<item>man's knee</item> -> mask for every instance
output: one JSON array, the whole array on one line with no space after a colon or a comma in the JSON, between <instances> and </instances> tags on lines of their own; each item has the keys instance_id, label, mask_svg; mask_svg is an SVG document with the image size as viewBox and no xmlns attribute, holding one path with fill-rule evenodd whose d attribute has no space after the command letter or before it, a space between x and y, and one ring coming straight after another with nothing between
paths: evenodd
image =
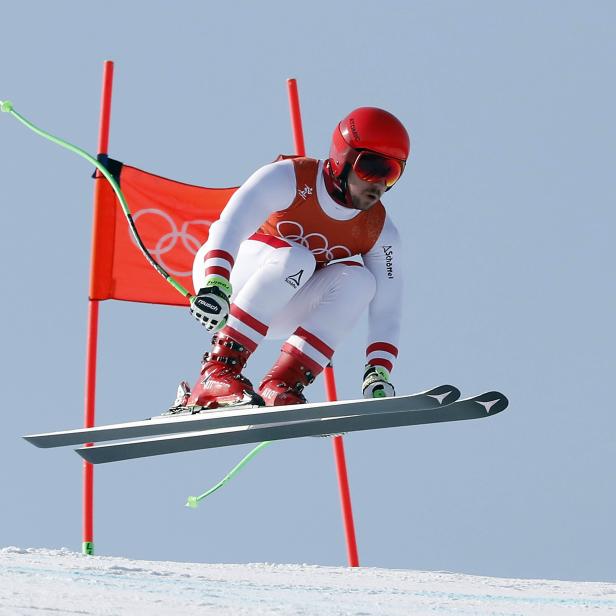
<instances>
[{"instance_id":1,"label":"man's knee","mask_svg":"<svg viewBox=\"0 0 616 616\"><path fill-rule=\"evenodd\" d=\"M285 280L291 287L298 288L304 285L307 280L312 276L316 268L316 261L312 252L306 247L291 242L289 248L280 250L284 265Z\"/></svg>"},{"instance_id":2,"label":"man's knee","mask_svg":"<svg viewBox=\"0 0 616 616\"><path fill-rule=\"evenodd\" d=\"M353 290L354 297L362 297L368 302L372 300L376 292L376 280L373 274L361 264L353 261L333 263L327 267L339 280L338 284Z\"/></svg>"}]
</instances>

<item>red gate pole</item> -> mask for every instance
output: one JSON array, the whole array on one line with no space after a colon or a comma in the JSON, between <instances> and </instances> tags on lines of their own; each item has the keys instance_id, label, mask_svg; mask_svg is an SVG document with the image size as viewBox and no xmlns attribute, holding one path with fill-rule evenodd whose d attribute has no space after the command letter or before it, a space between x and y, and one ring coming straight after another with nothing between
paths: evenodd
<instances>
[{"instance_id":1,"label":"red gate pole","mask_svg":"<svg viewBox=\"0 0 616 616\"><path fill-rule=\"evenodd\" d=\"M334 436L333 441L343 518L346 537L348 562L350 567L359 567L359 562L351 500L344 447L343 436ZM328 401L333 401L337 400L337 395L333 367L330 363L324 370L324 374L327 397Z\"/></svg>"},{"instance_id":2,"label":"red gate pole","mask_svg":"<svg viewBox=\"0 0 616 616\"><path fill-rule=\"evenodd\" d=\"M333 440L341 502L347 549L348 562L350 567L358 567L359 563L354 524L343 440L342 436L336 436ZM305 150L297 84L296 79L291 78L287 80L290 111L296 154L305 157ZM333 367L331 363L324 369L326 392L328 401L336 401L337 397Z\"/></svg>"},{"instance_id":3,"label":"red gate pole","mask_svg":"<svg viewBox=\"0 0 616 616\"><path fill-rule=\"evenodd\" d=\"M86 360L85 393L85 406L84 427L93 427L95 422L95 402L99 308L99 301L89 298L88 307ZM93 525L94 475L92 465L87 462L83 462L83 529L82 552L90 555L94 554ZM106 155L108 149L113 73L113 61L106 61L104 65L98 143L98 155ZM96 205L98 201L99 181L95 185L92 253L90 267L90 288L92 283L95 270L97 229L99 224L98 211Z\"/></svg>"}]
</instances>

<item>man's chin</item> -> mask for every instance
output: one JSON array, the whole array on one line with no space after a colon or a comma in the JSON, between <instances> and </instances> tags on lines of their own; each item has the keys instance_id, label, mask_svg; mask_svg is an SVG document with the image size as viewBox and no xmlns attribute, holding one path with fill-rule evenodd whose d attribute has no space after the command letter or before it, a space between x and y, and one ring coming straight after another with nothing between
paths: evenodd
<instances>
[{"instance_id":1,"label":"man's chin","mask_svg":"<svg viewBox=\"0 0 616 616\"><path fill-rule=\"evenodd\" d=\"M366 211L378 203L379 199L368 198L353 200L353 204L354 208L362 211Z\"/></svg>"}]
</instances>

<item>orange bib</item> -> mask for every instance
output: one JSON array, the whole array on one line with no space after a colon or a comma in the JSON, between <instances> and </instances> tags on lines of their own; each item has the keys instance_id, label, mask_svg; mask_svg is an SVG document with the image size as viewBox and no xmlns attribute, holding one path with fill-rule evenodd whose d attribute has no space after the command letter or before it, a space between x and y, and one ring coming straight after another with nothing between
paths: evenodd
<instances>
[{"instance_id":1,"label":"orange bib","mask_svg":"<svg viewBox=\"0 0 616 616\"><path fill-rule=\"evenodd\" d=\"M338 220L330 217L322 209L317 198L317 175L320 161L312 158L294 156L293 161L296 179L296 195L294 201L288 208L273 213L260 228L260 232L289 240L309 248L317 260L317 267L321 267L332 261L366 253L373 247L381 233L385 219L385 209L381 202L349 220Z\"/></svg>"}]
</instances>

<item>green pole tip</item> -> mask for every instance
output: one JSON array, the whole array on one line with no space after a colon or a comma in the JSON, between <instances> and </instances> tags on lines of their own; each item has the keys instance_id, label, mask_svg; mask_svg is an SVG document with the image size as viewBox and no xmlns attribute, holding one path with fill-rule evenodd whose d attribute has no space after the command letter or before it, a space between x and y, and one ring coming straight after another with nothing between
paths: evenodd
<instances>
[{"instance_id":1,"label":"green pole tip","mask_svg":"<svg viewBox=\"0 0 616 616\"><path fill-rule=\"evenodd\" d=\"M86 541L82 543L82 553L85 555L93 555L94 553L94 546L93 542Z\"/></svg>"},{"instance_id":2,"label":"green pole tip","mask_svg":"<svg viewBox=\"0 0 616 616\"><path fill-rule=\"evenodd\" d=\"M13 110L13 106L12 102L8 101L0 101L0 107L2 112L9 112Z\"/></svg>"},{"instance_id":3,"label":"green pole tip","mask_svg":"<svg viewBox=\"0 0 616 616\"><path fill-rule=\"evenodd\" d=\"M186 505L186 507L192 508L194 509L198 507L199 502L197 497L195 496L189 496Z\"/></svg>"}]
</instances>

